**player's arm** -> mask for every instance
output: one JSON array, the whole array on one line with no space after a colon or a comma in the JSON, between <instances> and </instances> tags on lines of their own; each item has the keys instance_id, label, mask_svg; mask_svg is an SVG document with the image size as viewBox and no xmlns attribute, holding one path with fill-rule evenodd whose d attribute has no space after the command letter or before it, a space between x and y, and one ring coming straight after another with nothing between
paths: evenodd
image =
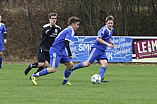
<instances>
[{"instance_id":1,"label":"player's arm","mask_svg":"<svg viewBox=\"0 0 157 104\"><path fill-rule=\"evenodd\" d=\"M106 45L112 49L112 48L115 46L111 44L104 41L101 37L102 36L98 36L96 40L101 43L105 45Z\"/></svg>"},{"instance_id":2,"label":"player's arm","mask_svg":"<svg viewBox=\"0 0 157 104\"><path fill-rule=\"evenodd\" d=\"M64 41L65 45L65 46L68 52L68 55L69 59L72 59L72 56L69 44L69 41L67 40Z\"/></svg>"},{"instance_id":3,"label":"player's arm","mask_svg":"<svg viewBox=\"0 0 157 104\"><path fill-rule=\"evenodd\" d=\"M109 42L109 43L113 45L113 49L114 48L114 44L111 40L111 38Z\"/></svg>"},{"instance_id":4,"label":"player's arm","mask_svg":"<svg viewBox=\"0 0 157 104\"><path fill-rule=\"evenodd\" d=\"M7 43L7 40L6 33L4 33L4 43Z\"/></svg>"},{"instance_id":5,"label":"player's arm","mask_svg":"<svg viewBox=\"0 0 157 104\"><path fill-rule=\"evenodd\" d=\"M5 26L4 26L2 31L4 32L2 32L4 36L4 43L7 43L7 39L6 34L7 33L6 30Z\"/></svg>"},{"instance_id":6,"label":"player's arm","mask_svg":"<svg viewBox=\"0 0 157 104\"><path fill-rule=\"evenodd\" d=\"M54 30L55 26L52 26L51 29L46 31L47 36L48 35L52 34L53 30Z\"/></svg>"}]
</instances>

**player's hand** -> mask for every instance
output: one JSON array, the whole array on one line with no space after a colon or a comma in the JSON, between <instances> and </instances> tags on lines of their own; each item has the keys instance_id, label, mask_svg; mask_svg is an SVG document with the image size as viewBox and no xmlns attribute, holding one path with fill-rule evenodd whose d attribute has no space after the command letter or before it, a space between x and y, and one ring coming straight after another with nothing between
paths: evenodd
<instances>
[{"instance_id":1,"label":"player's hand","mask_svg":"<svg viewBox=\"0 0 157 104\"><path fill-rule=\"evenodd\" d=\"M114 44L113 43L111 44L107 45L112 49L114 48Z\"/></svg>"},{"instance_id":2,"label":"player's hand","mask_svg":"<svg viewBox=\"0 0 157 104\"><path fill-rule=\"evenodd\" d=\"M113 47L113 49L115 45L112 43Z\"/></svg>"},{"instance_id":3,"label":"player's hand","mask_svg":"<svg viewBox=\"0 0 157 104\"><path fill-rule=\"evenodd\" d=\"M4 43L7 43L7 39L4 39Z\"/></svg>"},{"instance_id":4,"label":"player's hand","mask_svg":"<svg viewBox=\"0 0 157 104\"><path fill-rule=\"evenodd\" d=\"M72 59L72 56L67 57L70 59Z\"/></svg>"}]
</instances>

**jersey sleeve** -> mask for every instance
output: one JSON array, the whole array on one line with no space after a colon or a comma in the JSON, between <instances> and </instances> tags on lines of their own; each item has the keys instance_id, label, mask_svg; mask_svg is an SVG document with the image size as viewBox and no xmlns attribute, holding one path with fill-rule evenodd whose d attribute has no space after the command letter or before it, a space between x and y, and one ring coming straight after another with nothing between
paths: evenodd
<instances>
[{"instance_id":1,"label":"jersey sleeve","mask_svg":"<svg viewBox=\"0 0 157 104\"><path fill-rule=\"evenodd\" d=\"M105 35L105 31L107 28L106 27L102 27L98 32L98 37L103 37Z\"/></svg>"},{"instance_id":2,"label":"jersey sleeve","mask_svg":"<svg viewBox=\"0 0 157 104\"><path fill-rule=\"evenodd\" d=\"M74 30L71 29L73 28L69 29L66 35L65 40L72 41L72 40L74 36Z\"/></svg>"},{"instance_id":3,"label":"jersey sleeve","mask_svg":"<svg viewBox=\"0 0 157 104\"><path fill-rule=\"evenodd\" d=\"M47 30L44 26L43 29L43 34L46 34Z\"/></svg>"}]
</instances>

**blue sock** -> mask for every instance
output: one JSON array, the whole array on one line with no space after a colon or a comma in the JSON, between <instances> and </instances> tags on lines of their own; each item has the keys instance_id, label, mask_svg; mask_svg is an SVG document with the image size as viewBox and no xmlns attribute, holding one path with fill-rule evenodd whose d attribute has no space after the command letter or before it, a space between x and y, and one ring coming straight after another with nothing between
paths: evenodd
<instances>
[{"instance_id":1,"label":"blue sock","mask_svg":"<svg viewBox=\"0 0 157 104\"><path fill-rule=\"evenodd\" d=\"M48 73L47 68L44 69L35 74L33 74L34 77L39 76L47 75Z\"/></svg>"},{"instance_id":2,"label":"blue sock","mask_svg":"<svg viewBox=\"0 0 157 104\"><path fill-rule=\"evenodd\" d=\"M0 67L1 69L2 60L2 56L0 59Z\"/></svg>"},{"instance_id":3,"label":"blue sock","mask_svg":"<svg viewBox=\"0 0 157 104\"><path fill-rule=\"evenodd\" d=\"M73 72L75 69L83 68L83 62L76 64L72 69Z\"/></svg>"},{"instance_id":4,"label":"blue sock","mask_svg":"<svg viewBox=\"0 0 157 104\"><path fill-rule=\"evenodd\" d=\"M106 68L105 67L101 67L99 73L99 75L101 76L101 80L102 79L106 71Z\"/></svg>"},{"instance_id":5,"label":"blue sock","mask_svg":"<svg viewBox=\"0 0 157 104\"><path fill-rule=\"evenodd\" d=\"M70 75L72 71L72 70L65 69L64 73L64 77L63 82L62 84L66 84Z\"/></svg>"}]
</instances>

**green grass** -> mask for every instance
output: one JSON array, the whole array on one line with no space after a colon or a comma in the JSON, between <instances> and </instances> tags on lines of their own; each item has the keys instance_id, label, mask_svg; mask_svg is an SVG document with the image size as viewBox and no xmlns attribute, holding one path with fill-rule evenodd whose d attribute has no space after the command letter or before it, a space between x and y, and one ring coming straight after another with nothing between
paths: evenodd
<instances>
[{"instance_id":1,"label":"green grass","mask_svg":"<svg viewBox=\"0 0 157 104\"><path fill-rule=\"evenodd\" d=\"M45 76L39 77L37 81L39 85L35 86L28 79L31 74L37 70L33 68L29 74L30 75L24 75L24 70L27 65L21 64L3 64L3 69L0 69L0 104L57 104L156 104L157 98L157 65L139 64L138 65L132 64L127 65L119 64L110 64L105 75L105 80L109 81L108 83L92 84L90 80L91 76L99 72L100 65L92 65L86 68L74 71L71 75L69 79L73 86L65 86L61 85L64 73L65 65L60 65L56 73Z\"/></svg>"}]
</instances>

